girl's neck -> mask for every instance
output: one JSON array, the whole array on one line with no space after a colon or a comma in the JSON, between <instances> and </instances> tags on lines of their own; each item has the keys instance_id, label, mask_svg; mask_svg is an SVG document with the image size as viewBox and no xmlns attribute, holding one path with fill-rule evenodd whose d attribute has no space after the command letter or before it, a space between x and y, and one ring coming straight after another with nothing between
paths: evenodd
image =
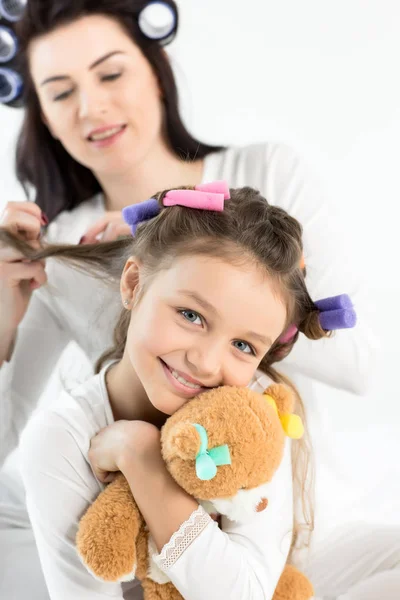
<instances>
[{"instance_id":1,"label":"girl's neck","mask_svg":"<svg viewBox=\"0 0 400 600\"><path fill-rule=\"evenodd\" d=\"M122 420L136 420L145 421L161 428L168 416L156 409L150 402L141 383L131 368L127 371L122 359L121 361L112 365L106 372L105 381L111 407L115 421Z\"/></svg>"},{"instance_id":2,"label":"girl's neck","mask_svg":"<svg viewBox=\"0 0 400 600\"><path fill-rule=\"evenodd\" d=\"M107 211L117 211L128 205L144 201L159 191L185 185L193 187L202 181L204 160L186 161L181 159L162 142L139 162L118 173L110 174L95 174L105 194L105 207Z\"/></svg>"}]
</instances>

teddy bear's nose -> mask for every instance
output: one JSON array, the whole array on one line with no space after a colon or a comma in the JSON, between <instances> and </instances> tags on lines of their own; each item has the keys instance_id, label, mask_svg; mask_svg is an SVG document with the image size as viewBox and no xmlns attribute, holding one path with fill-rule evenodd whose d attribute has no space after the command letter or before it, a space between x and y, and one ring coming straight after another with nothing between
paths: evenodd
<instances>
[{"instance_id":1,"label":"teddy bear's nose","mask_svg":"<svg viewBox=\"0 0 400 600\"><path fill-rule=\"evenodd\" d=\"M256 508L256 512L258 513L263 511L267 508L268 504L268 499L264 497L262 497Z\"/></svg>"}]
</instances>

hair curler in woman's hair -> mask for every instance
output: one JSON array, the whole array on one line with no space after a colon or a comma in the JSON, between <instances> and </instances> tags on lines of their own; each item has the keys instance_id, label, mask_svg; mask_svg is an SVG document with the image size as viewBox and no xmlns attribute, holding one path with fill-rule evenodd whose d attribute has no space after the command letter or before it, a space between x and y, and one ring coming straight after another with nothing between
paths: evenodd
<instances>
[{"instance_id":1,"label":"hair curler in woman's hair","mask_svg":"<svg viewBox=\"0 0 400 600\"><path fill-rule=\"evenodd\" d=\"M25 9L27 0L0 0L0 104L5 104L11 107L21 107L23 104L22 98L23 84L23 80L19 70L17 62L19 45L17 36L14 29L16 22L20 20Z\"/></svg>"},{"instance_id":2,"label":"hair curler in woman's hair","mask_svg":"<svg viewBox=\"0 0 400 600\"><path fill-rule=\"evenodd\" d=\"M138 24L140 29L144 36L163 45L170 43L176 34L178 26L178 14L175 6L163 1L156 0L149 3L141 10L138 16Z\"/></svg>"},{"instance_id":3,"label":"hair curler in woman's hair","mask_svg":"<svg viewBox=\"0 0 400 600\"><path fill-rule=\"evenodd\" d=\"M0 63L7 63L13 59L16 55L18 47L17 37L12 30L5 26L0 25Z\"/></svg>"},{"instance_id":4,"label":"hair curler in woman's hair","mask_svg":"<svg viewBox=\"0 0 400 600\"><path fill-rule=\"evenodd\" d=\"M17 22L21 18L27 3L27 0L0 0L0 15L10 22Z\"/></svg>"},{"instance_id":5,"label":"hair curler in woman's hair","mask_svg":"<svg viewBox=\"0 0 400 600\"><path fill-rule=\"evenodd\" d=\"M20 101L22 92L23 85L22 78L17 72L12 69L8 68L0 67L0 103L6 104Z\"/></svg>"}]
</instances>

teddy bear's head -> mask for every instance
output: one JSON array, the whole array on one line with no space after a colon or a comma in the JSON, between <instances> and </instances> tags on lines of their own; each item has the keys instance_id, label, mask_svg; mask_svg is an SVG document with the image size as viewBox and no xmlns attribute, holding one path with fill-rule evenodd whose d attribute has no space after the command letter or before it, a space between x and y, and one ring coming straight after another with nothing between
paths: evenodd
<instances>
[{"instance_id":1,"label":"teddy bear's head","mask_svg":"<svg viewBox=\"0 0 400 600\"><path fill-rule=\"evenodd\" d=\"M162 430L162 451L168 470L180 486L200 501L210 501L219 512L235 520L246 514L264 510L268 503L268 485L282 460L286 434L292 437L302 437L301 419L292 414L294 407L294 396L289 388L280 384L273 384L262 394L243 388L226 386L209 390L189 402L168 419Z\"/></svg>"}]
</instances>

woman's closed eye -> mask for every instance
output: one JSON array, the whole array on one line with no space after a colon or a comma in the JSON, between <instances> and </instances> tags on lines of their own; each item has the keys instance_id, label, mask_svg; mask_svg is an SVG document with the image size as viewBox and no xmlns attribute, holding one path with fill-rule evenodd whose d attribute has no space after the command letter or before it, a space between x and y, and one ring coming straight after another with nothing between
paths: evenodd
<instances>
[{"instance_id":1,"label":"woman's closed eye","mask_svg":"<svg viewBox=\"0 0 400 600\"><path fill-rule=\"evenodd\" d=\"M123 74L120 72L115 72L117 73L113 73L106 75L101 76L101 81L106 82L111 82L117 80ZM53 100L56 101L61 101L66 99L73 93L74 89L74 88L67 90L55 96L54 96Z\"/></svg>"},{"instance_id":2,"label":"woman's closed eye","mask_svg":"<svg viewBox=\"0 0 400 600\"><path fill-rule=\"evenodd\" d=\"M102 76L101 79L103 81L113 81L119 78L122 74L121 72L118 72Z\"/></svg>"},{"instance_id":3,"label":"woman's closed eye","mask_svg":"<svg viewBox=\"0 0 400 600\"><path fill-rule=\"evenodd\" d=\"M53 97L53 101L61 101L67 98L72 94L73 90L74 89L70 89L57 95Z\"/></svg>"}]
</instances>

